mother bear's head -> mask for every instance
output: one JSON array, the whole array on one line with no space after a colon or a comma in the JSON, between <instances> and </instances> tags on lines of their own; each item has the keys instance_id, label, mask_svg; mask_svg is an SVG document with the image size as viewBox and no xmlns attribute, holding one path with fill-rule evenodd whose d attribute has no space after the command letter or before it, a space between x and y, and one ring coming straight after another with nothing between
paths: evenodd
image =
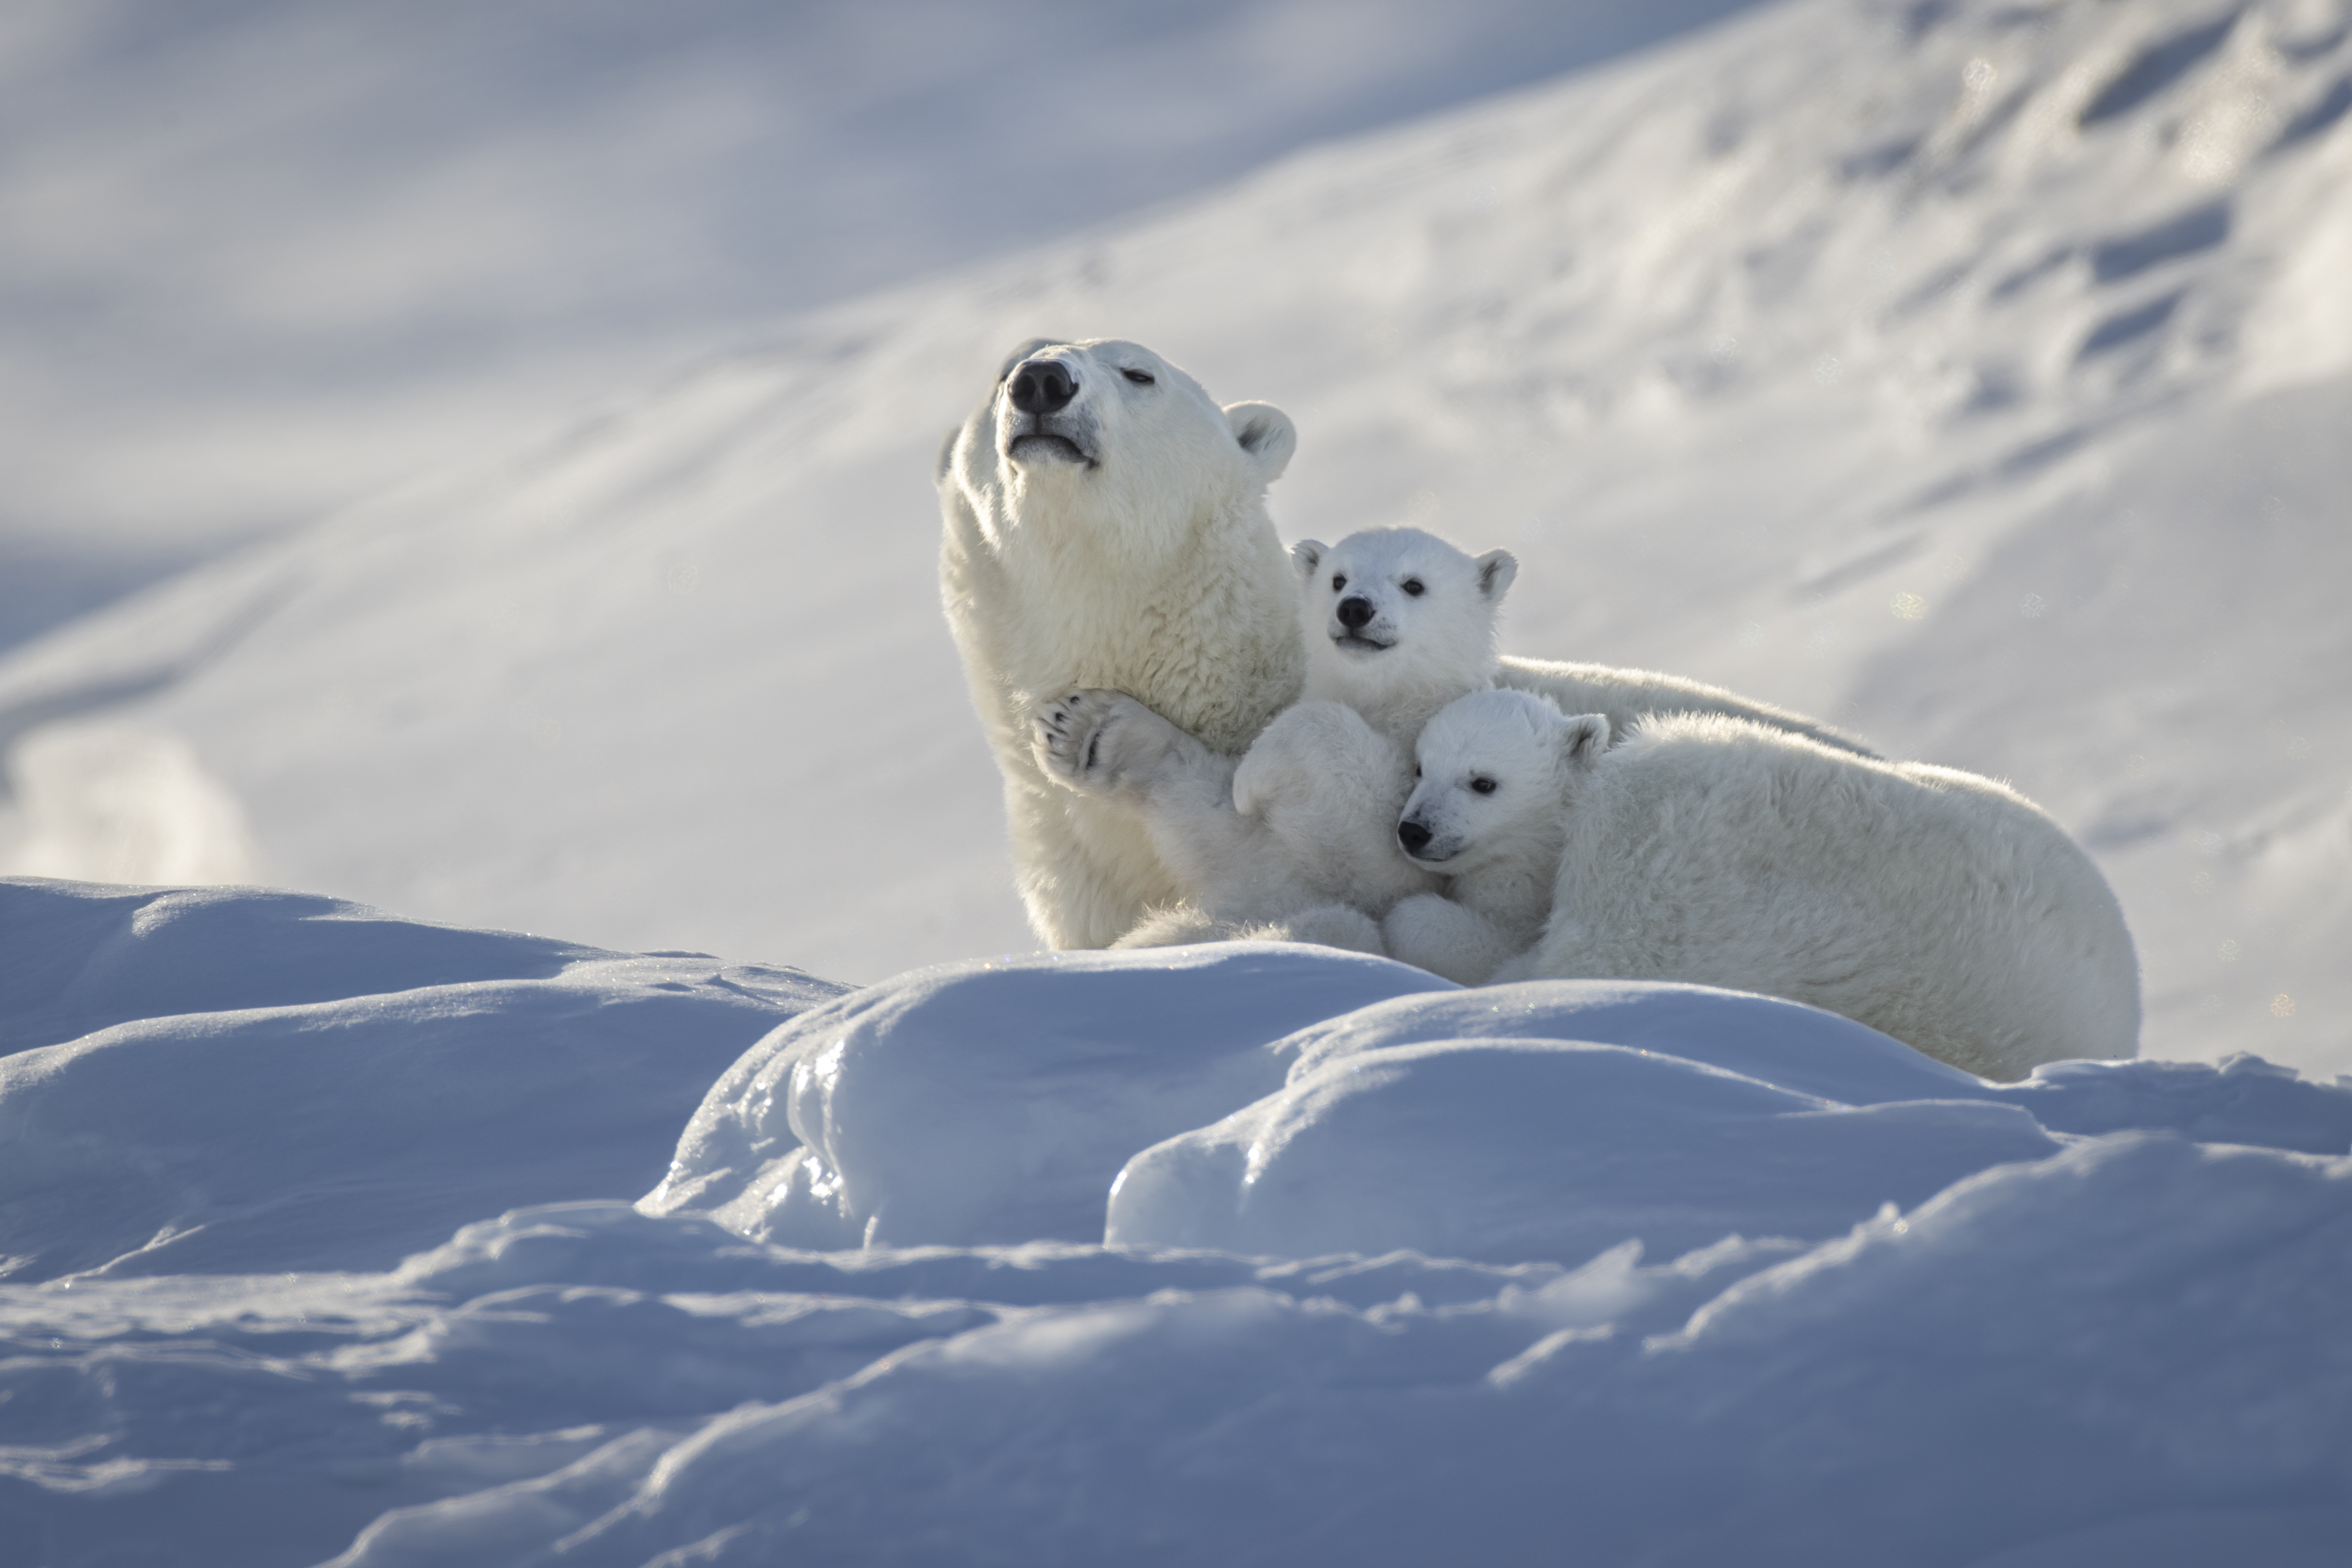
<instances>
[{"instance_id":1,"label":"mother bear's head","mask_svg":"<svg viewBox=\"0 0 2352 1568\"><path fill-rule=\"evenodd\" d=\"M1039 536L1038 543L1111 552L1140 564L1196 543L1201 528L1236 508L1253 510L1295 451L1297 433L1288 416L1270 405L1248 401L1220 407L1194 379L1140 344L1111 338L1066 342L1040 338L1024 344L1003 362L988 400L950 437L940 453L937 477L942 489L960 490L995 546L1004 549L1016 532Z\"/></svg>"}]
</instances>

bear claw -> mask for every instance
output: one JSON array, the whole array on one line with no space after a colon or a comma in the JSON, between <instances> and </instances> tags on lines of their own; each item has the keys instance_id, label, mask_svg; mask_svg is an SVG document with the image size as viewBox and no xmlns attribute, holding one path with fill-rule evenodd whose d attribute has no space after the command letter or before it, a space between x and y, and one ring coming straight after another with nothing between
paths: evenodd
<instances>
[{"instance_id":1,"label":"bear claw","mask_svg":"<svg viewBox=\"0 0 2352 1568\"><path fill-rule=\"evenodd\" d=\"M1139 782L1128 777L1139 764L1148 764L1150 748L1150 724L1136 737L1144 750L1122 743L1131 727L1120 721L1143 710L1133 700L1115 691L1083 690L1071 693L1041 710L1036 720L1035 752L1043 771L1068 786L1092 793L1113 793Z\"/></svg>"}]
</instances>

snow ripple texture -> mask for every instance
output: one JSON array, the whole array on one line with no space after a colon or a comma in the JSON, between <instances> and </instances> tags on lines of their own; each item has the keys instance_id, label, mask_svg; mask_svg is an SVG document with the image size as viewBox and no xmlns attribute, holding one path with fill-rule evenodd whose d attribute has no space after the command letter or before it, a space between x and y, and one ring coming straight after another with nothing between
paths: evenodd
<instances>
[{"instance_id":1,"label":"snow ripple texture","mask_svg":"<svg viewBox=\"0 0 2352 1568\"><path fill-rule=\"evenodd\" d=\"M1846 1020L1773 999L1680 985L1554 982L1469 991L1363 956L1252 943L1141 954L1038 955L939 966L850 994L793 972L426 925L321 899L0 880L0 1531L11 1563L268 1564L1504 1563L2049 1564L2336 1562L2352 1522L2352 1357L2339 1326L2352 1276L2352 1091L2255 1060L2065 1062L2011 1086L1978 1081Z\"/></svg>"}]
</instances>

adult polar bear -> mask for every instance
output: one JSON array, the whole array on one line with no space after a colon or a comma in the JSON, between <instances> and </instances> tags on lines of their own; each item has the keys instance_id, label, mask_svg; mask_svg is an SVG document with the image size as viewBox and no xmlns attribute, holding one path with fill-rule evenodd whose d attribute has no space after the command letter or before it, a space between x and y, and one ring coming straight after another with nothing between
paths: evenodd
<instances>
[{"instance_id":1,"label":"adult polar bear","mask_svg":"<svg viewBox=\"0 0 2352 1568\"><path fill-rule=\"evenodd\" d=\"M940 571L944 606L1006 788L1007 816L1019 890L1036 934L1054 948L1108 946L1152 908L1177 902L1182 891L1155 853L1135 813L1055 784L1032 755L1033 721L1041 705L1083 687L1123 690L1223 752L1242 752L1269 719L1297 698L1304 676L1294 571L1265 508L1265 488L1284 471L1297 445L1293 422L1271 405L1245 402L1220 407L1192 378L1141 345L1108 338L1072 342L1035 339L1006 359L989 396L943 447L937 472L945 523ZM1731 714L1861 751L1825 727L1720 689L1656 673L1505 658L1500 683L1549 696L1566 712L1604 712L1618 730L1651 711L1698 711Z\"/></svg>"}]
</instances>

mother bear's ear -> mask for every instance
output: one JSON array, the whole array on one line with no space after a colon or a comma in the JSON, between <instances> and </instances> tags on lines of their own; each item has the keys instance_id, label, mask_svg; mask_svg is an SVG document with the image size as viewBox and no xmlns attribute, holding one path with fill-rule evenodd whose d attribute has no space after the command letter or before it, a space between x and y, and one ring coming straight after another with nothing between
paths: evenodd
<instances>
[{"instance_id":1,"label":"mother bear's ear","mask_svg":"<svg viewBox=\"0 0 2352 1568\"><path fill-rule=\"evenodd\" d=\"M1288 416L1274 405L1259 402L1244 402L1227 405L1223 410L1237 443L1256 466L1261 482L1271 483L1285 471L1297 446L1296 427Z\"/></svg>"}]
</instances>

